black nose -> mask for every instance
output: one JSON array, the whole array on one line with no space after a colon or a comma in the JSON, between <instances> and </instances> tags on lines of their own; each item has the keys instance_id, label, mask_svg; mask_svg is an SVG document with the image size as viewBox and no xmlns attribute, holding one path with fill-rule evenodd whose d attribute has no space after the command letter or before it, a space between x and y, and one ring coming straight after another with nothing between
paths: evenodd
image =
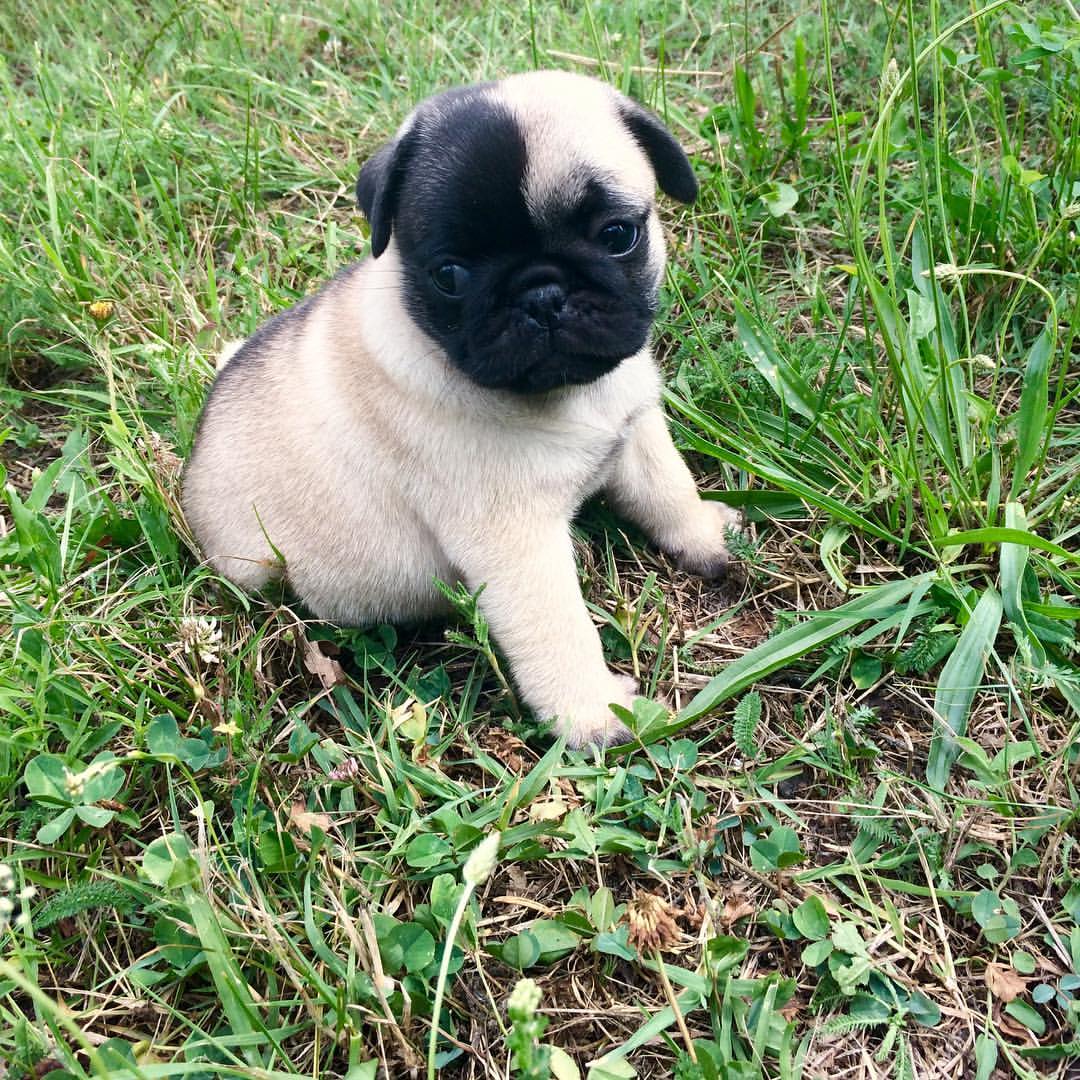
<instances>
[{"instance_id":1,"label":"black nose","mask_svg":"<svg viewBox=\"0 0 1080 1080\"><path fill-rule=\"evenodd\" d=\"M521 295L521 302L523 309L530 319L549 329L556 325L566 301L566 292L562 285L554 282L548 282L525 290Z\"/></svg>"}]
</instances>

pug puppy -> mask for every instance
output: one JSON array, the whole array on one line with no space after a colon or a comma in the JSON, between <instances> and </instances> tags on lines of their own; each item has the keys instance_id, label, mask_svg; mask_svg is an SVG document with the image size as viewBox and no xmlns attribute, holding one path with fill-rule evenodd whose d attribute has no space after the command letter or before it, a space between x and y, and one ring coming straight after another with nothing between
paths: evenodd
<instances>
[{"instance_id":1,"label":"pug puppy","mask_svg":"<svg viewBox=\"0 0 1080 1080\"><path fill-rule=\"evenodd\" d=\"M183 510L207 560L220 574L253 591L281 578L318 618L346 625L425 620L448 611L435 579L481 590L479 603L525 703L576 746L622 741L628 734L609 707L631 706L634 681L609 671L580 590L569 522L587 497L599 493L691 573L718 577L728 560L724 534L736 518L728 508L702 499L669 434L660 403L661 382L647 344L665 264L665 243L655 207L655 187L685 204L696 198L697 184L687 156L656 116L600 81L561 72L535 72L445 92L422 103L362 169L356 194L371 227L371 257L342 271L319 292L272 319L225 357L204 410L184 477Z\"/></svg>"}]
</instances>

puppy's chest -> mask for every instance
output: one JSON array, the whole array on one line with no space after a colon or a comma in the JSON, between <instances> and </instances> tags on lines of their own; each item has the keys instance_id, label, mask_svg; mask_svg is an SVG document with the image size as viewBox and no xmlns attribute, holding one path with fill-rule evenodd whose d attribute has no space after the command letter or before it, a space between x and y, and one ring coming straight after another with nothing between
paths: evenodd
<instances>
[{"instance_id":1,"label":"puppy's chest","mask_svg":"<svg viewBox=\"0 0 1080 1080\"><path fill-rule=\"evenodd\" d=\"M514 465L537 487L555 493L564 492L571 499L585 497L602 486L624 440L627 423L613 423L563 426L522 432L517 442Z\"/></svg>"},{"instance_id":2,"label":"puppy's chest","mask_svg":"<svg viewBox=\"0 0 1080 1080\"><path fill-rule=\"evenodd\" d=\"M639 410L622 408L577 410L568 416L518 425L510 431L510 437L502 443L503 451L492 459L492 468L487 478L496 491L518 490L526 499L530 494L570 511L604 486Z\"/></svg>"}]
</instances>

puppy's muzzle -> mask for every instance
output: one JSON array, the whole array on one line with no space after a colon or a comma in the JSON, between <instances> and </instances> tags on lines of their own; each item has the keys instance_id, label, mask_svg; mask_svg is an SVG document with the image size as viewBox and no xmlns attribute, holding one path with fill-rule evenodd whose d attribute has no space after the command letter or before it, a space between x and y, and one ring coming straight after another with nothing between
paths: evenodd
<instances>
[{"instance_id":1,"label":"puppy's muzzle","mask_svg":"<svg viewBox=\"0 0 1080 1080\"><path fill-rule=\"evenodd\" d=\"M560 283L551 282L530 288L522 294L520 303L528 318L543 328L551 331L557 325L567 300L567 293Z\"/></svg>"},{"instance_id":2,"label":"puppy's muzzle","mask_svg":"<svg viewBox=\"0 0 1080 1080\"><path fill-rule=\"evenodd\" d=\"M516 275L511 285L511 293L516 299L516 305L529 321L542 329L552 331L559 322L568 299L568 282L562 269L552 262L539 262L526 267Z\"/></svg>"}]
</instances>

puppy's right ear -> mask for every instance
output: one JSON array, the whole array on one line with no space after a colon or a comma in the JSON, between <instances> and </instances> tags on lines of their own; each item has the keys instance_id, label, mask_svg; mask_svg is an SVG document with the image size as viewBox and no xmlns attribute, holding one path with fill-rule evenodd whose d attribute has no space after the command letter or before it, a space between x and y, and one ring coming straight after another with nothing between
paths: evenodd
<instances>
[{"instance_id":1,"label":"puppy's right ear","mask_svg":"<svg viewBox=\"0 0 1080 1080\"><path fill-rule=\"evenodd\" d=\"M402 182L415 145L415 134L410 130L383 146L362 166L356 190L358 204L371 225L371 254L377 259L387 247L397 209Z\"/></svg>"}]
</instances>

